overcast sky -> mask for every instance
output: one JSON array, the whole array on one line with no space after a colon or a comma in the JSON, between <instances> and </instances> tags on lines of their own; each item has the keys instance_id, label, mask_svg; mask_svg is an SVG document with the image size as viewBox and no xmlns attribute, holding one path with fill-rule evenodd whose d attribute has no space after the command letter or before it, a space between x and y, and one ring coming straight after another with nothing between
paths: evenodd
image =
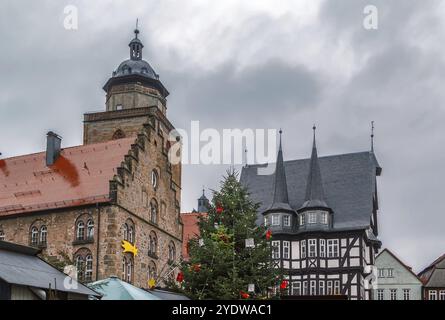
<instances>
[{"instance_id":1,"label":"overcast sky","mask_svg":"<svg viewBox=\"0 0 445 320\"><path fill-rule=\"evenodd\" d=\"M370 150L370 121L375 120L375 151L384 172L379 180L380 213L379 217L380 237L383 243L417 271L445 252L445 209L444 192L445 170L445 115L443 86L445 78L445 1L384 0L300 1L293 0L247 1L205 1L201 0L175 1L42 1L1 0L0 5L0 152L7 157L44 150L46 132L51 129L63 136L63 147L82 144L82 116L87 111L104 110L105 96L102 86L120 62L128 57L128 46L137 16L140 21L140 38L145 45L143 56L154 68L169 91L168 116L176 127L189 129L191 120L199 120L202 128L284 128L284 159L306 158L310 155L312 123L317 123L317 140L320 156ZM182 211L189 211L195 206L203 185L215 189L226 166L184 166ZM378 30L363 29L363 8L370 3L379 9ZM78 7L78 31L64 30L64 7L71 4Z\"/></svg>"}]
</instances>

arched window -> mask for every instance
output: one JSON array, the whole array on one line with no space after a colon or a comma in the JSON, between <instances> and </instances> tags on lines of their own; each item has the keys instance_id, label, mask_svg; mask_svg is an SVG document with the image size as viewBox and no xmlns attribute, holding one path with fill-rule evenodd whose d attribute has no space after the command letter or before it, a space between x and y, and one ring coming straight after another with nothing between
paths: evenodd
<instances>
[{"instance_id":1,"label":"arched window","mask_svg":"<svg viewBox=\"0 0 445 320\"><path fill-rule=\"evenodd\" d=\"M155 199L152 199L151 203L150 204L150 221L155 224L159 223L158 222L158 207L157 203Z\"/></svg>"},{"instance_id":2,"label":"arched window","mask_svg":"<svg viewBox=\"0 0 445 320\"><path fill-rule=\"evenodd\" d=\"M158 180L159 176L157 170L155 169L153 169L151 173L151 183L154 189L156 189L158 185Z\"/></svg>"},{"instance_id":3,"label":"arched window","mask_svg":"<svg viewBox=\"0 0 445 320\"><path fill-rule=\"evenodd\" d=\"M76 239L79 240L84 240L85 238L85 226L83 221L78 221L77 224L77 228Z\"/></svg>"},{"instance_id":4,"label":"arched window","mask_svg":"<svg viewBox=\"0 0 445 320\"><path fill-rule=\"evenodd\" d=\"M93 277L93 257L91 251L87 248L80 248L74 255L74 260L77 271L77 277L78 281L85 282L91 282Z\"/></svg>"},{"instance_id":5,"label":"arched window","mask_svg":"<svg viewBox=\"0 0 445 320\"><path fill-rule=\"evenodd\" d=\"M175 245L172 240L169 244L168 249L168 258L169 262L174 262L176 259L176 250Z\"/></svg>"},{"instance_id":6,"label":"arched window","mask_svg":"<svg viewBox=\"0 0 445 320\"><path fill-rule=\"evenodd\" d=\"M34 225L31 229L31 237L30 242L32 246L37 246L38 244L38 228L35 226Z\"/></svg>"},{"instance_id":7,"label":"arched window","mask_svg":"<svg viewBox=\"0 0 445 320\"><path fill-rule=\"evenodd\" d=\"M125 223L123 226L123 239L127 241L128 241L128 225Z\"/></svg>"},{"instance_id":8,"label":"arched window","mask_svg":"<svg viewBox=\"0 0 445 320\"><path fill-rule=\"evenodd\" d=\"M0 230L0 241L4 241L5 239L5 234L3 230Z\"/></svg>"},{"instance_id":9,"label":"arched window","mask_svg":"<svg viewBox=\"0 0 445 320\"><path fill-rule=\"evenodd\" d=\"M127 261L125 257L123 257L122 262L122 274L121 278L124 282L126 279L126 271Z\"/></svg>"},{"instance_id":10,"label":"arched window","mask_svg":"<svg viewBox=\"0 0 445 320\"><path fill-rule=\"evenodd\" d=\"M148 268L148 280L152 279L156 280L157 278L157 269L156 264L152 261L151 261Z\"/></svg>"},{"instance_id":11,"label":"arched window","mask_svg":"<svg viewBox=\"0 0 445 320\"><path fill-rule=\"evenodd\" d=\"M115 140L125 138L125 133L120 129L119 129L115 131L112 137L112 140Z\"/></svg>"},{"instance_id":12,"label":"arched window","mask_svg":"<svg viewBox=\"0 0 445 320\"><path fill-rule=\"evenodd\" d=\"M85 276L85 280L86 282L90 282L92 281L93 269L93 258L90 254L86 256L86 261Z\"/></svg>"},{"instance_id":13,"label":"arched window","mask_svg":"<svg viewBox=\"0 0 445 320\"><path fill-rule=\"evenodd\" d=\"M131 225L128 229L128 242L132 243L133 245L134 241L134 227L132 226Z\"/></svg>"},{"instance_id":14,"label":"arched window","mask_svg":"<svg viewBox=\"0 0 445 320\"><path fill-rule=\"evenodd\" d=\"M87 222L87 239L92 240L94 237L94 221L91 219L90 218Z\"/></svg>"},{"instance_id":15,"label":"arched window","mask_svg":"<svg viewBox=\"0 0 445 320\"><path fill-rule=\"evenodd\" d=\"M77 279L82 282L84 281L85 271L85 260L83 256L82 255L78 255L75 260L76 264L77 272Z\"/></svg>"},{"instance_id":16,"label":"arched window","mask_svg":"<svg viewBox=\"0 0 445 320\"><path fill-rule=\"evenodd\" d=\"M44 224L42 227L41 225L40 231L39 244L42 245L46 245L47 243L47 228Z\"/></svg>"},{"instance_id":17,"label":"arched window","mask_svg":"<svg viewBox=\"0 0 445 320\"><path fill-rule=\"evenodd\" d=\"M125 278L124 280L129 283L132 283L133 279L133 275L134 265L133 259L131 256L127 255L124 259L125 265L124 272Z\"/></svg>"},{"instance_id":18,"label":"arched window","mask_svg":"<svg viewBox=\"0 0 445 320\"><path fill-rule=\"evenodd\" d=\"M149 250L148 254L153 257L157 257L157 237L155 232L153 231L151 231L149 237Z\"/></svg>"}]
</instances>

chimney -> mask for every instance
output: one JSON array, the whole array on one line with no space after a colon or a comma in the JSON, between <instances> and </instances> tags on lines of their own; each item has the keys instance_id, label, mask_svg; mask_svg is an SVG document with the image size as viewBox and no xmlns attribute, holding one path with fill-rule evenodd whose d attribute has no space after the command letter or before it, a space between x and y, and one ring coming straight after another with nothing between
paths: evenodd
<instances>
[{"instance_id":1,"label":"chimney","mask_svg":"<svg viewBox=\"0 0 445 320\"><path fill-rule=\"evenodd\" d=\"M58 135L51 131L50 130L47 134L47 139L46 160L46 165L49 166L53 165L56 161L60 154L61 148L61 140L62 138Z\"/></svg>"}]
</instances>

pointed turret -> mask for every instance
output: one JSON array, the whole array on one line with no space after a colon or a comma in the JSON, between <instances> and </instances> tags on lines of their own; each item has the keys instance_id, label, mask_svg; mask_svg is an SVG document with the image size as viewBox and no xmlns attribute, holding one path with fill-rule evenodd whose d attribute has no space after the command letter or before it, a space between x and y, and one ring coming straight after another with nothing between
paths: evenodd
<instances>
[{"instance_id":1,"label":"pointed turret","mask_svg":"<svg viewBox=\"0 0 445 320\"><path fill-rule=\"evenodd\" d=\"M315 132L316 127L314 125L313 130L314 130L313 141L312 153L311 155L309 173L307 181L305 201L300 209L311 208L329 208L325 201L323 186L316 145Z\"/></svg>"},{"instance_id":2,"label":"pointed turret","mask_svg":"<svg viewBox=\"0 0 445 320\"><path fill-rule=\"evenodd\" d=\"M281 136L282 134L282 130L279 130L280 136L279 149L277 157L275 173L274 189L274 193L273 200L271 206L266 211L273 210L286 210L293 211L289 204L288 195L286 176L285 171L283 157Z\"/></svg>"}]
</instances>

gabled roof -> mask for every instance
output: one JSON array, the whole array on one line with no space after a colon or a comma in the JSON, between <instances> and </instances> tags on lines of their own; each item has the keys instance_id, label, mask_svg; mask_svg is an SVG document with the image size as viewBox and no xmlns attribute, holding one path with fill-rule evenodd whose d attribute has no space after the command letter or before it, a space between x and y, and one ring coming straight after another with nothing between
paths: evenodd
<instances>
[{"instance_id":1,"label":"gabled roof","mask_svg":"<svg viewBox=\"0 0 445 320\"><path fill-rule=\"evenodd\" d=\"M445 254L444 254L438 258L431 264L426 268L420 272L418 276L423 282L425 287L445 287Z\"/></svg>"},{"instance_id":2,"label":"gabled roof","mask_svg":"<svg viewBox=\"0 0 445 320\"><path fill-rule=\"evenodd\" d=\"M7 283L12 284L26 286L43 289L49 289L50 287L59 291L100 297L101 295L78 282L72 278L73 286L67 287L63 285L65 280L68 276L61 272L44 261L37 256L40 250L3 241L0 241L0 279ZM77 283L77 287L73 284Z\"/></svg>"},{"instance_id":3,"label":"gabled roof","mask_svg":"<svg viewBox=\"0 0 445 320\"><path fill-rule=\"evenodd\" d=\"M406 264L401 261L393 252L386 248L385 247L376 257L376 261L379 256L380 256L385 252L386 252L391 256L403 267L417 279L421 282L420 278L413 272L411 267L406 265Z\"/></svg>"},{"instance_id":4,"label":"gabled roof","mask_svg":"<svg viewBox=\"0 0 445 320\"><path fill-rule=\"evenodd\" d=\"M374 155L369 152L354 153L330 156L318 158L322 180L325 200L334 213L334 230L355 229L365 229L369 227L373 208L373 197L376 190L376 177L379 167ZM258 168L268 165L250 165L242 169L240 181L248 190L253 201L261 204L258 212L263 212L272 201L273 193L273 183L274 175L257 175ZM308 175L310 163L310 159L284 161L290 206L295 210L301 207L305 200ZM263 222L263 218L259 213L257 221L258 225Z\"/></svg>"},{"instance_id":5,"label":"gabled roof","mask_svg":"<svg viewBox=\"0 0 445 320\"><path fill-rule=\"evenodd\" d=\"M53 165L47 168L45 160L45 152L14 157L0 160L0 217L21 213L105 202L109 201L109 182L113 177L136 138L132 137L100 143L84 145L62 149L60 156Z\"/></svg>"}]
</instances>

